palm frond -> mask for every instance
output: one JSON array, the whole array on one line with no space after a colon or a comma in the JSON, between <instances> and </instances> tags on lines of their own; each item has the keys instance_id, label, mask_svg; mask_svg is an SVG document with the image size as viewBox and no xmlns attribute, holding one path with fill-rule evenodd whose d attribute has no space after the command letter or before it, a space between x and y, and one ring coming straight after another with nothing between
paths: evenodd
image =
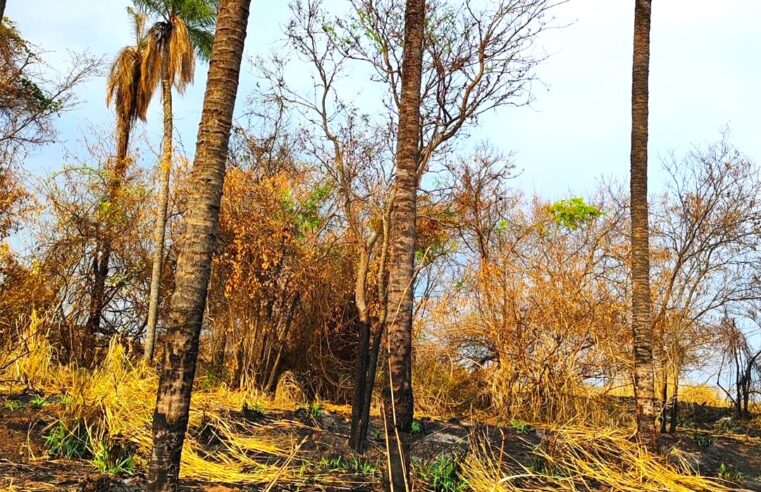
<instances>
[{"instance_id":1,"label":"palm frond","mask_svg":"<svg viewBox=\"0 0 761 492\"><path fill-rule=\"evenodd\" d=\"M172 81L179 92L182 93L187 85L192 82L194 76L195 64L194 47L187 26L182 18L178 16L173 16L172 21L171 34L169 38L169 68Z\"/></svg>"},{"instance_id":2,"label":"palm frond","mask_svg":"<svg viewBox=\"0 0 761 492\"><path fill-rule=\"evenodd\" d=\"M140 55L137 48L133 46L128 46L119 51L110 69L107 80L107 91L106 102L108 106L114 105L118 118L122 123L133 124L137 118L145 120L145 114L138 105L138 86L140 74Z\"/></svg>"},{"instance_id":3,"label":"palm frond","mask_svg":"<svg viewBox=\"0 0 761 492\"><path fill-rule=\"evenodd\" d=\"M136 46L141 44L143 42L145 34L145 27L147 20L147 14L141 10L130 7L127 7L127 9L133 29L133 32L135 36L135 42Z\"/></svg>"},{"instance_id":4,"label":"palm frond","mask_svg":"<svg viewBox=\"0 0 761 492\"><path fill-rule=\"evenodd\" d=\"M146 109L161 77L163 54L163 44L166 37L164 30L166 26L162 21L153 25L146 35L144 44L141 53L141 66L139 86L140 86L140 92L145 98Z\"/></svg>"},{"instance_id":5,"label":"palm frond","mask_svg":"<svg viewBox=\"0 0 761 492\"><path fill-rule=\"evenodd\" d=\"M213 33L205 30L194 28L188 26L188 30L192 43L195 48L197 56L203 60L208 62L210 58L214 35Z\"/></svg>"}]
</instances>

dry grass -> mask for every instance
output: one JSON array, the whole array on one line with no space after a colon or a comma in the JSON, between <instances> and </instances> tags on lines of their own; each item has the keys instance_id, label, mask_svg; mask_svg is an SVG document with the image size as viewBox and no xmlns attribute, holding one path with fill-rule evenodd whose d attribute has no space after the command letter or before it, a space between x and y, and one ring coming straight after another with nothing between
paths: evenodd
<instances>
[{"instance_id":1,"label":"dry grass","mask_svg":"<svg viewBox=\"0 0 761 492\"><path fill-rule=\"evenodd\" d=\"M689 492L694 491L717 492L734 490L726 484L714 479L697 475L689 466L686 459L677 451L673 451L665 460L653 456L631 441L619 431L607 429L591 429L580 427L557 427L547 432L541 444L535 448L531 464L510 462L503 449L496 449L485 439L474 439L471 445L471 451L462 466L462 474L474 492L562 491L575 491L612 490L623 492Z\"/></svg>"},{"instance_id":2,"label":"dry grass","mask_svg":"<svg viewBox=\"0 0 761 492\"><path fill-rule=\"evenodd\" d=\"M8 354L7 360L16 360L0 375L0 379L55 395L64 395L61 403L56 406L59 421L68 428L79 423L85 425L91 437L91 447L130 443L143 465L150 454L152 440L151 423L158 379L155 372L140 364L134 365L129 362L122 347L115 343L111 345L101 365L93 371L86 371L67 366L53 365L52 348L42 333L30 338L24 354ZM297 444L274 439L263 434L260 428L242 419L231 420L228 413L240 410L244 402L253 407L265 404L254 394L229 390L223 387L209 389L199 388L194 391L189 426L182 457L182 476L219 483L269 483L273 480L288 480L292 478L292 469L276 464L290 457ZM203 441L212 433L215 447L211 455ZM17 390L22 388L14 387L5 390Z\"/></svg>"}]
</instances>

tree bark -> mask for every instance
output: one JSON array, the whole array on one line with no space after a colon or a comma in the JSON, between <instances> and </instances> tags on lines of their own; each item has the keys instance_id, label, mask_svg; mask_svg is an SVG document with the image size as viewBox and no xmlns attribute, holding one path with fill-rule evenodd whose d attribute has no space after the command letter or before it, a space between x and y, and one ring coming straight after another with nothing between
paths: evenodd
<instances>
[{"instance_id":1,"label":"tree bark","mask_svg":"<svg viewBox=\"0 0 761 492\"><path fill-rule=\"evenodd\" d=\"M163 132L162 153L159 164L160 180L160 191L156 227L151 281L149 297L149 307L144 354L144 359L147 363L151 363L154 357L160 290L169 194L169 185L173 154L172 144L173 134L172 96L169 62L169 51L170 43L166 42L164 48L162 63Z\"/></svg>"},{"instance_id":2,"label":"tree bark","mask_svg":"<svg viewBox=\"0 0 761 492\"><path fill-rule=\"evenodd\" d=\"M635 0L635 11L632 80L631 180L630 184L631 214L632 314L635 396L637 409L637 433L639 441L654 453L658 450L655 403L653 360L653 331L650 287L649 238L647 189L648 145L649 66L650 48L651 0Z\"/></svg>"},{"instance_id":3,"label":"tree bark","mask_svg":"<svg viewBox=\"0 0 761 492\"><path fill-rule=\"evenodd\" d=\"M233 112L235 104L249 12L250 0L221 0L196 148L188 205L187 227L183 237L177 265L176 282L169 319L167 339L153 420L153 449L149 470L147 491L177 491L182 449L188 418L193 381L195 374L201 328L207 294L213 249L217 234L221 199Z\"/></svg>"},{"instance_id":4,"label":"tree bark","mask_svg":"<svg viewBox=\"0 0 761 492\"><path fill-rule=\"evenodd\" d=\"M0 24L2 24L3 23L4 13L6 5L6 0L0 0Z\"/></svg>"},{"instance_id":5,"label":"tree bark","mask_svg":"<svg viewBox=\"0 0 761 492\"><path fill-rule=\"evenodd\" d=\"M396 194L392 216L387 309L388 379L383 395L389 441L390 485L397 492L410 489L409 435L413 419L414 404L411 373L414 263L416 235L415 225L416 221L417 171L419 157L421 84L423 49L423 32L425 16L425 0L407 0L406 4L401 96L396 154Z\"/></svg>"}]
</instances>

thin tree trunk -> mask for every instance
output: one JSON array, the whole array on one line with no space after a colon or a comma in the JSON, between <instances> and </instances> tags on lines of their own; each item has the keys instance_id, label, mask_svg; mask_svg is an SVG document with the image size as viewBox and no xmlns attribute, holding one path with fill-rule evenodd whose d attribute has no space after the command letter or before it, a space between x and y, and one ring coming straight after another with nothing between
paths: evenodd
<instances>
[{"instance_id":1,"label":"thin tree trunk","mask_svg":"<svg viewBox=\"0 0 761 492\"><path fill-rule=\"evenodd\" d=\"M675 370L672 384L673 390L670 421L669 432L671 434L675 433L677 428L678 423L679 407L678 409L679 402L678 398L679 382L679 371Z\"/></svg>"},{"instance_id":2,"label":"thin tree trunk","mask_svg":"<svg viewBox=\"0 0 761 492\"><path fill-rule=\"evenodd\" d=\"M389 439L390 485L397 492L410 489L409 435L413 419L414 405L411 368L414 264L416 234L415 227L416 217L417 167L419 160L420 116L420 94L422 71L423 43L423 32L425 16L425 0L407 0L406 5L401 97L396 155L396 194L391 223L392 228L389 261L387 340L388 344L388 381L383 393Z\"/></svg>"},{"instance_id":3,"label":"thin tree trunk","mask_svg":"<svg viewBox=\"0 0 761 492\"><path fill-rule=\"evenodd\" d=\"M366 298L367 277L369 261L368 249L362 248L358 262L354 294L356 307L359 313L359 336L356 355L355 385L352 403L352 412L349 445L353 450L359 452L361 445L359 441L359 431L361 427L362 409L365 393L367 392L366 377L368 367L370 328Z\"/></svg>"},{"instance_id":4,"label":"thin tree trunk","mask_svg":"<svg viewBox=\"0 0 761 492\"><path fill-rule=\"evenodd\" d=\"M6 5L6 0L0 0L0 24L2 24L3 23L4 13Z\"/></svg>"},{"instance_id":5,"label":"thin tree trunk","mask_svg":"<svg viewBox=\"0 0 761 492\"><path fill-rule=\"evenodd\" d=\"M377 366L384 327L382 323L378 325L369 356L369 359L365 384L366 390L364 394L364 399L360 419L360 425L357 438L358 444L357 452L363 454L366 450L366 442L370 419L370 410L374 385L377 371Z\"/></svg>"},{"instance_id":6,"label":"thin tree trunk","mask_svg":"<svg viewBox=\"0 0 761 492\"><path fill-rule=\"evenodd\" d=\"M169 332L165 349L153 421L153 449L149 470L147 491L177 491L182 449L188 418L193 381L195 374L201 328L207 294L213 249L217 234L220 207L232 118L238 87L241 60L244 47L250 0L221 0L212 51L202 115L197 141L188 205L187 227L182 240L177 266L176 283L168 324Z\"/></svg>"},{"instance_id":7,"label":"thin tree trunk","mask_svg":"<svg viewBox=\"0 0 761 492\"><path fill-rule=\"evenodd\" d=\"M632 78L631 182L631 226L632 316L635 394L637 409L637 431L640 442L653 452L658 452L655 404L653 362L653 330L649 275L650 275L648 210L647 193L649 76L651 0L635 0L634 47Z\"/></svg>"},{"instance_id":8,"label":"thin tree trunk","mask_svg":"<svg viewBox=\"0 0 761 492\"><path fill-rule=\"evenodd\" d=\"M112 250L111 237L113 231L109 215L118 199L118 195L123 183L128 165L128 158L127 153L131 128L129 122L122 121L117 124L117 153L108 170L106 200L106 216L99 235L96 239L96 247L93 260L93 279L90 296L90 304L78 360L83 367L92 367L95 361L96 344L105 302L105 288L108 275L110 258Z\"/></svg>"},{"instance_id":9,"label":"thin tree trunk","mask_svg":"<svg viewBox=\"0 0 761 492\"><path fill-rule=\"evenodd\" d=\"M663 382L661 387L660 418L660 432L665 434L666 430L666 422L668 410L668 388L667 375L665 371L662 371Z\"/></svg>"},{"instance_id":10,"label":"thin tree trunk","mask_svg":"<svg viewBox=\"0 0 761 492\"><path fill-rule=\"evenodd\" d=\"M160 293L160 288L168 205L170 173L172 164L173 152L172 146L173 132L172 98L171 81L169 75L169 43L164 43L164 50L162 62L163 131L162 154L160 160L160 191L156 225L154 250L151 281L149 297L149 307L144 356L146 362L151 363L154 355Z\"/></svg>"}]
</instances>

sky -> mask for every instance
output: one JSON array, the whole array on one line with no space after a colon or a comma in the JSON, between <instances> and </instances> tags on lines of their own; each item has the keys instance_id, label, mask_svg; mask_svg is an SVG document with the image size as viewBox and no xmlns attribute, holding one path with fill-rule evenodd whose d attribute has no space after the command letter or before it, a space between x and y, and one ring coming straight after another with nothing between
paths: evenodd
<instances>
[{"instance_id":1,"label":"sky","mask_svg":"<svg viewBox=\"0 0 761 492\"><path fill-rule=\"evenodd\" d=\"M536 68L541 84L535 84L531 107L506 107L487 115L469 135L474 141L488 141L504 152L512 153L514 163L521 172L514 185L529 193L552 199L593 193L602 177L627 182L629 163L630 102L633 0L570 0L554 10L555 25L564 27L542 33L535 48L549 57ZM651 191L663 187L664 174L659 170L659 159L719 139L722 128L729 127L731 142L754 160L761 159L761 140L757 134L761 98L756 95L761 87L761 32L755 24L761 16L761 0L655 0L652 21L650 168ZM9 0L5 12L26 38L44 51L44 58L52 68L64 68L69 51L87 51L111 61L119 48L133 40L126 10L128 0ZM92 126L107 130L114 116L105 106L105 82L102 76L79 88L80 107L57 120L61 142L42 149L26 161L25 168L34 175L43 175L61 167L65 148L73 152ZM277 46L290 12L286 0L253 0L245 56L265 55ZM195 85L174 100L177 136L186 148L193 148L199 120L207 67L199 64ZM160 141L160 105L154 102L144 131L156 149ZM238 108L255 88L255 79L249 67L243 67ZM363 80L351 81L361 87Z\"/></svg>"}]
</instances>

